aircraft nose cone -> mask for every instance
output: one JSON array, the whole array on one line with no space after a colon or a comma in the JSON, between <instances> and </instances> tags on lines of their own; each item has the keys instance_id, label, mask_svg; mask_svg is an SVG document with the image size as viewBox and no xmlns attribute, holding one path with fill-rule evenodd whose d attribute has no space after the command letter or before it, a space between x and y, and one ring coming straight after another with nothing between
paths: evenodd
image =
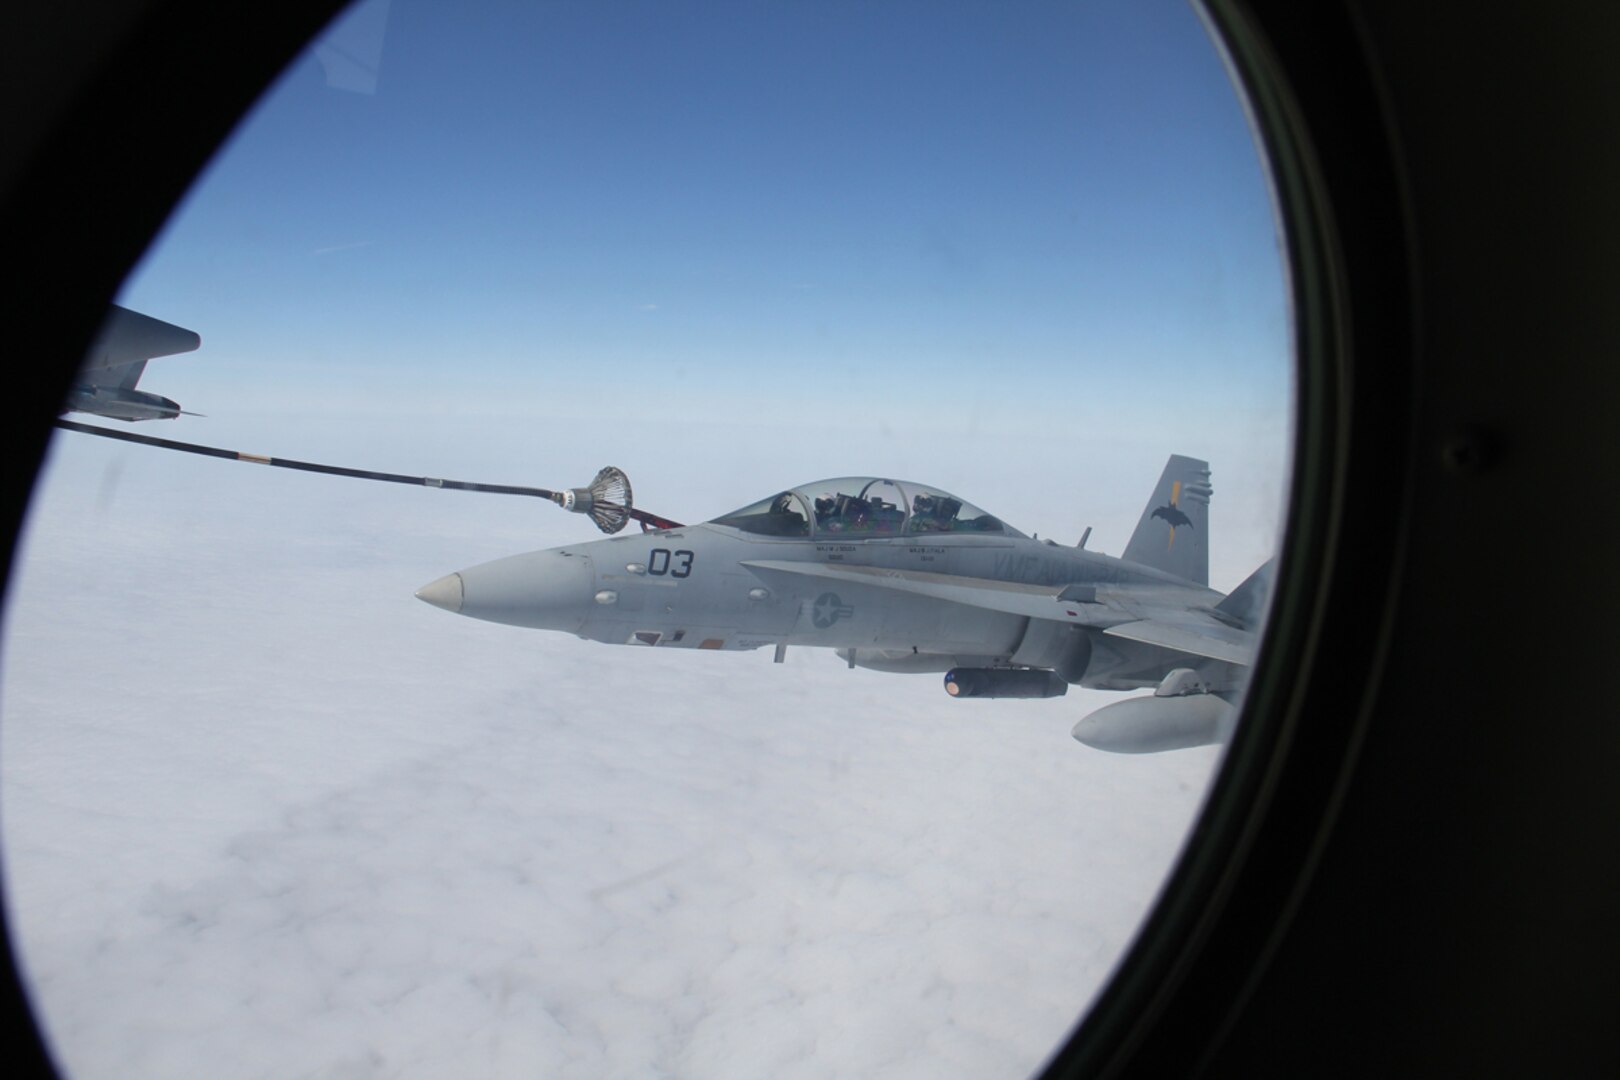
<instances>
[{"instance_id":1,"label":"aircraft nose cone","mask_svg":"<svg viewBox=\"0 0 1620 1080\"><path fill-rule=\"evenodd\" d=\"M415 594L417 598L435 606L456 613L460 613L464 595L463 579L459 573L452 573L436 580L417 590Z\"/></svg>"},{"instance_id":2,"label":"aircraft nose cone","mask_svg":"<svg viewBox=\"0 0 1620 1080\"><path fill-rule=\"evenodd\" d=\"M531 628L578 632L594 606L594 573L589 557L563 549L553 549L514 556L467 568L424 586L416 595L427 602L468 617Z\"/></svg>"}]
</instances>

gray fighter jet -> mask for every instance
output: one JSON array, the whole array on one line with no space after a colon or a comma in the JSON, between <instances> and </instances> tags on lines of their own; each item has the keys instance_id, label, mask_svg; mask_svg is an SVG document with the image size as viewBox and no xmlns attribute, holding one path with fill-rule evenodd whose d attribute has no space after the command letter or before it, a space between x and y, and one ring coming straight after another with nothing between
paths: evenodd
<instances>
[{"instance_id":1,"label":"gray fighter jet","mask_svg":"<svg viewBox=\"0 0 1620 1080\"><path fill-rule=\"evenodd\" d=\"M849 666L901 673L943 672L945 689L952 697L1056 697L1071 685L1108 690L1153 689L1153 694L1115 703L1087 715L1072 729L1075 738L1096 748L1135 754L1226 741L1265 609L1269 562L1229 595L1208 588L1208 507L1211 491L1207 462L1172 455L1121 558L1031 538L962 499L926 485L871 477L833 479L791 488L703 524L663 528L508 557L452 573L419 589L418 598L452 612L499 623L571 633L587 640L646 647L745 650L773 647L779 663L790 645L835 649ZM579 488L556 499L572 510L590 510L592 492ZM626 482L619 500L603 529L622 527L629 500Z\"/></svg>"},{"instance_id":2,"label":"gray fighter jet","mask_svg":"<svg viewBox=\"0 0 1620 1080\"><path fill-rule=\"evenodd\" d=\"M178 403L166 397L136 388L149 359L197 350L202 342L198 333L113 304L108 316L87 354L62 411L77 411L130 422L153 419L172 419L183 412Z\"/></svg>"}]
</instances>

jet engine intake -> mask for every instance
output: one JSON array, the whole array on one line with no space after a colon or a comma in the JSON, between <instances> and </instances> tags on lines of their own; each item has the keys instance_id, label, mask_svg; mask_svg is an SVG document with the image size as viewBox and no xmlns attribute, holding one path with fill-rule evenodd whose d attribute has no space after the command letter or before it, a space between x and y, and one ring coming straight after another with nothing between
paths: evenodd
<instances>
[{"instance_id":1,"label":"jet engine intake","mask_svg":"<svg viewBox=\"0 0 1620 1080\"><path fill-rule=\"evenodd\" d=\"M1069 686L1062 677L1049 670L990 668L959 668L948 671L944 678L945 689L952 697L1017 698L1050 698L1065 695Z\"/></svg>"},{"instance_id":2,"label":"jet engine intake","mask_svg":"<svg viewBox=\"0 0 1620 1080\"><path fill-rule=\"evenodd\" d=\"M1089 633L1084 628L1060 623L1054 620L1031 618L1019 646L1010 659L1013 664L1026 667L1050 669L1070 685L1079 684L1091 663L1092 649Z\"/></svg>"}]
</instances>

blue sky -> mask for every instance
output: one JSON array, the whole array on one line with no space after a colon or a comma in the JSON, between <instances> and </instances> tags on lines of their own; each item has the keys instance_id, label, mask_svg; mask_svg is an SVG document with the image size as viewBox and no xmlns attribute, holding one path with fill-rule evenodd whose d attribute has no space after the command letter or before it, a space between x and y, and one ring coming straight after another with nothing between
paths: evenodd
<instances>
[{"instance_id":1,"label":"blue sky","mask_svg":"<svg viewBox=\"0 0 1620 1080\"><path fill-rule=\"evenodd\" d=\"M1091 412L1099 394L1116 410L1129 395L1285 407L1288 320L1272 218L1258 158L1223 67L1192 10L1180 4L472 4L442 9L396 1L360 25L384 28L375 94L333 90L312 53L300 57L208 172L126 292L127 303L201 330L213 379L267 365L314 389L353 377L370 385L427 371L436 394L467 377L527 393L586 384L598 372L643 391L641 403L746 406L747 400L858 380L863 396L959 399L962 386Z\"/></svg>"}]
</instances>

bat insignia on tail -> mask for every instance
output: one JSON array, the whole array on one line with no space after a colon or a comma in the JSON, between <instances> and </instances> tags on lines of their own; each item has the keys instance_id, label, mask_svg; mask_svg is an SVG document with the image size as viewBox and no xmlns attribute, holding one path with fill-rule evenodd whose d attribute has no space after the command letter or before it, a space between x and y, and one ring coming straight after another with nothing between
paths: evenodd
<instances>
[{"instance_id":1,"label":"bat insignia on tail","mask_svg":"<svg viewBox=\"0 0 1620 1080\"><path fill-rule=\"evenodd\" d=\"M1152 513L1152 517L1166 519L1172 530L1183 525L1192 527L1191 519L1173 503L1156 508Z\"/></svg>"},{"instance_id":2,"label":"bat insignia on tail","mask_svg":"<svg viewBox=\"0 0 1620 1080\"><path fill-rule=\"evenodd\" d=\"M1208 508L1212 492L1208 462L1180 455L1171 455L1148 499L1125 551L1124 559L1169 573L1200 585L1208 584L1207 543L1209 532ZM1182 527L1186 527L1188 536L1177 537Z\"/></svg>"}]
</instances>

